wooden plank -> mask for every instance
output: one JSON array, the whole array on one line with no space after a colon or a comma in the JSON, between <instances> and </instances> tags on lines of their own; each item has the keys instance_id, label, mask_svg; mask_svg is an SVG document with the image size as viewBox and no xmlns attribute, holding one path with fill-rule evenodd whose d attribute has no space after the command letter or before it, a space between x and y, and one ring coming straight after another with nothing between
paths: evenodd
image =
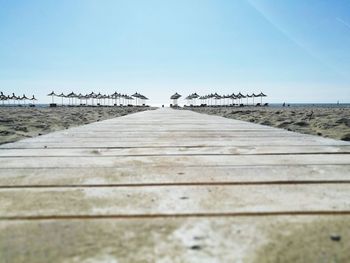
<instances>
[{"instance_id":1,"label":"wooden plank","mask_svg":"<svg viewBox=\"0 0 350 263\"><path fill-rule=\"evenodd\" d=\"M297 165L287 166L283 165L279 166L233 166L199 167L166 167L138 166L130 168L129 167L109 168L67 168L63 167L57 168L24 168L0 169L0 187L43 186L47 185L54 186L96 186L141 185L170 184L174 185L189 184L223 184L227 183L234 184L259 184L277 183L281 184L286 183L323 183L328 182L332 183L349 182L350 178L350 164L348 165Z\"/></svg>"},{"instance_id":2,"label":"wooden plank","mask_svg":"<svg viewBox=\"0 0 350 263\"><path fill-rule=\"evenodd\" d=\"M128 127L127 125L118 127L109 127L102 125L98 127L94 128L89 127L81 126L77 128L70 128L66 130L51 133L45 136L56 134L63 134L63 133L67 134L72 133L76 134L83 133L95 133L97 132L102 134L105 133L114 133L118 132L125 133L146 132L150 133L155 132L155 133L168 132L184 132L193 133L199 130L205 132L216 132L220 131L225 132L258 132L262 131L269 132L276 132L275 128L269 127L265 128L265 126L259 127L261 128L255 127L251 127L249 126L240 128L238 127L234 128L214 127L206 127L204 124L199 127L194 129L193 127L189 126L184 126L179 129L178 126L170 127L162 126L164 127L159 127L158 125L146 127ZM284 133L284 130L279 130L277 130Z\"/></svg>"},{"instance_id":3,"label":"wooden plank","mask_svg":"<svg viewBox=\"0 0 350 263\"><path fill-rule=\"evenodd\" d=\"M156 135L166 133L174 133L188 135L194 134L198 133L198 130L186 129L187 130L169 129L171 128L165 129L134 129L130 130L121 129L117 132L113 130L109 130L104 128L104 126L101 126L98 132L87 129L83 129L75 130L69 129L57 132L50 133L46 135L51 137L65 135L75 136L94 135L102 137L106 135L115 136L121 135L146 134L144 135L154 134ZM250 134L258 133L275 134L291 134L298 135L298 134L290 131L277 129L266 129L262 128L258 129L257 128L253 129L206 129L200 128L200 134L204 133L211 134L237 134L239 133L243 135L247 133Z\"/></svg>"},{"instance_id":4,"label":"wooden plank","mask_svg":"<svg viewBox=\"0 0 350 263\"><path fill-rule=\"evenodd\" d=\"M276 216L272 218L266 215L265 217L207 218L174 218L132 219L68 220L10 221L0 221L0 254L3 262L29 263L48 262L129 262L137 263L146 262L179 262L205 263L220 262L224 263L237 262L259 262L263 259L267 262L294 262L293 251L297 252L299 258L306 259L310 262L320 262L320 258L326 262L331 262L336 258L341 262L347 262L350 244L346 234L350 226L350 216ZM341 235L341 242L333 242L329 236L337 234Z\"/></svg>"},{"instance_id":5,"label":"wooden plank","mask_svg":"<svg viewBox=\"0 0 350 263\"><path fill-rule=\"evenodd\" d=\"M280 146L282 145L286 147L291 146L348 146L348 142L328 140L323 140L316 138L312 140L297 140L293 138L292 139L276 138L272 140L250 140L248 138L240 140L222 140L218 141L204 140L172 140L174 141L164 139L163 141L153 140L146 141L138 140L103 141L93 141L89 142L81 140L80 142L71 141L61 142L47 142L25 141L20 141L16 143L5 144L0 146L0 148L7 149L32 148L37 148L41 149L46 148L114 148L118 147L122 148L139 147L221 147L226 146L235 147L274 146Z\"/></svg>"},{"instance_id":6,"label":"wooden plank","mask_svg":"<svg viewBox=\"0 0 350 263\"><path fill-rule=\"evenodd\" d=\"M200 133L178 132L134 132L106 133L100 134L99 132L73 133L58 134L47 136L41 136L39 141L51 139L63 139L68 137L71 139L91 139L95 138L106 139L112 139L135 138L141 138L154 139L171 136L173 138L181 138L186 135L188 138L211 139L224 138L228 140L238 138L245 138L260 137L264 138L283 137L301 137L304 135L295 135L291 133L277 131L267 132L256 131L252 132L220 132L201 132Z\"/></svg>"},{"instance_id":7,"label":"wooden plank","mask_svg":"<svg viewBox=\"0 0 350 263\"><path fill-rule=\"evenodd\" d=\"M94 157L77 157L73 158L69 157L9 157L0 159L0 168L44 168L67 167L129 167L131 168L139 166L166 166L170 168L178 166L216 166L242 166L273 165L304 165L308 164L321 165L330 164L345 165L350 163L350 154L311 154L307 155L293 154L288 155L261 155L213 156L200 155L186 156L133 156L113 157L103 156L98 158Z\"/></svg>"},{"instance_id":8,"label":"wooden plank","mask_svg":"<svg viewBox=\"0 0 350 263\"><path fill-rule=\"evenodd\" d=\"M48 157L81 156L113 156L144 155L148 156L153 155L229 155L262 154L295 154L302 153L300 154L315 153L350 153L350 146L275 146L243 147L224 147L168 147L122 148L118 149L114 148L86 149L82 148L52 149L47 148L45 149L0 149L0 157L36 157L44 156Z\"/></svg>"},{"instance_id":9,"label":"wooden plank","mask_svg":"<svg viewBox=\"0 0 350 263\"><path fill-rule=\"evenodd\" d=\"M199 134L185 137L184 139L183 134L168 133L170 134L151 135L137 134L125 136L113 136L115 137L108 136L104 137L100 135L101 136L78 136L80 137L72 136L59 136L55 137L41 136L34 141L30 139L30 142L46 142L50 143L60 141L64 143L73 142L73 143L88 142L106 142L106 140L113 141L123 141L132 143L145 142L150 142L157 141L161 142L168 141L182 141L180 142L194 141L194 142L211 140L216 142L227 141L237 141L235 140L244 141L257 141L262 140L275 141L279 141L283 140L287 141L295 141L298 139L308 142L319 142L315 138L311 138L302 136L301 135L297 136L285 134L274 134L270 135L266 134L249 134L245 136L236 135L232 134L214 135ZM29 140L22 140L22 144L23 143Z\"/></svg>"},{"instance_id":10,"label":"wooden plank","mask_svg":"<svg viewBox=\"0 0 350 263\"><path fill-rule=\"evenodd\" d=\"M80 215L136 215L159 214L196 214L229 213L282 212L319 211L350 211L350 185L332 185L266 185L242 186L178 186L146 187L140 188L136 187L100 188L63 188L47 189L43 188L13 189L0 189L0 218L34 216L50 216L59 215L63 216Z\"/></svg>"}]
</instances>

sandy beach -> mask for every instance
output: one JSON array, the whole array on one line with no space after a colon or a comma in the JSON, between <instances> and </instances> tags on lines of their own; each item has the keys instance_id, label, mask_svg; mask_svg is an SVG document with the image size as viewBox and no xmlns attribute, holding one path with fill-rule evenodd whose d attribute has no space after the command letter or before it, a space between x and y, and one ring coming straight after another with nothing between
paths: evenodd
<instances>
[{"instance_id":1,"label":"sandy beach","mask_svg":"<svg viewBox=\"0 0 350 263\"><path fill-rule=\"evenodd\" d=\"M44 108L0 107L0 144L12 142L22 139L43 135L52 132L65 129L72 127L91 123L121 116L141 111L152 109L148 107L132 107L124 108L102 107L70 107Z\"/></svg>"},{"instance_id":2,"label":"sandy beach","mask_svg":"<svg viewBox=\"0 0 350 263\"><path fill-rule=\"evenodd\" d=\"M296 132L314 135L347 141L350 141L350 107L294 107L292 106L283 108L271 107L257 108L253 107L235 108L212 108L208 107L204 108L185 108L201 113L210 114L240 120L281 128Z\"/></svg>"}]
</instances>

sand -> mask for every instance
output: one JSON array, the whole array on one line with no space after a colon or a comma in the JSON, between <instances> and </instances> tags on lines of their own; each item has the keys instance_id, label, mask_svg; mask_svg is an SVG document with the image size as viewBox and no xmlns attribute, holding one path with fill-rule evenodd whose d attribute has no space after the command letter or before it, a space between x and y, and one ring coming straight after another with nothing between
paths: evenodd
<instances>
[{"instance_id":1,"label":"sand","mask_svg":"<svg viewBox=\"0 0 350 263\"><path fill-rule=\"evenodd\" d=\"M296 132L314 135L347 141L350 141L350 107L295 107L291 106L286 108L268 107L258 108L254 107L232 108L213 108L209 107L187 108L200 113L211 114L239 120L247 121L256 123L285 129Z\"/></svg>"},{"instance_id":2,"label":"sand","mask_svg":"<svg viewBox=\"0 0 350 263\"><path fill-rule=\"evenodd\" d=\"M0 144L12 142L22 139L43 135L48 133L94 122L122 116L133 113L146 110L153 109L149 107L127 107L123 108L105 107L68 107L48 108L0 107Z\"/></svg>"}]
</instances>

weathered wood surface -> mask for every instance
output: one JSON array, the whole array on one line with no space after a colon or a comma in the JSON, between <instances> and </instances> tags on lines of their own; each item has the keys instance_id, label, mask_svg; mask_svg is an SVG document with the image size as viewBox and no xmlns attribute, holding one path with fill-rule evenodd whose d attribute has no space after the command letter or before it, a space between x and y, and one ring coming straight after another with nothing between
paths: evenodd
<instances>
[{"instance_id":1,"label":"weathered wood surface","mask_svg":"<svg viewBox=\"0 0 350 263\"><path fill-rule=\"evenodd\" d=\"M112 216L163 215L232 214L276 213L281 212L288 214L298 212L309 213L320 211L332 211L337 212L346 211L350 206L350 185L335 184L335 185L282 185L266 185L232 186L228 185L200 186L172 186L124 187L54 188L3 189L0 193L0 203L1 218L8 218L66 216Z\"/></svg>"},{"instance_id":2,"label":"weathered wood surface","mask_svg":"<svg viewBox=\"0 0 350 263\"><path fill-rule=\"evenodd\" d=\"M291 244L300 244L298 253L310 261L318 259L332 261L336 257L339 262L349 255L341 248L348 247L350 238L343 237L341 247L334 247L328 236L349 227L350 211L350 144L346 142L299 134L264 126L186 111L161 109L134 114L0 146L0 262L119 262L269 262L272 258L262 256L267 250L272 257L274 252L268 245L284 237L290 249ZM313 250L310 241L322 243L323 250ZM311 234L306 238L297 234L299 230ZM303 243L309 250L303 251Z\"/></svg>"}]
</instances>

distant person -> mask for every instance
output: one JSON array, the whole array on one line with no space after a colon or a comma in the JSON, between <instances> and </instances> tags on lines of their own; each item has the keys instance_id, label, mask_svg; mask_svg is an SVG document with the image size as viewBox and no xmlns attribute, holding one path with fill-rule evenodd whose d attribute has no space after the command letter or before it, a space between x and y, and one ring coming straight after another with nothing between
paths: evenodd
<instances>
[{"instance_id":1,"label":"distant person","mask_svg":"<svg viewBox=\"0 0 350 263\"><path fill-rule=\"evenodd\" d=\"M164 108L164 105L162 105L162 108Z\"/></svg>"},{"instance_id":2,"label":"distant person","mask_svg":"<svg viewBox=\"0 0 350 263\"><path fill-rule=\"evenodd\" d=\"M283 107L287 106L286 105L285 101L283 104Z\"/></svg>"}]
</instances>

